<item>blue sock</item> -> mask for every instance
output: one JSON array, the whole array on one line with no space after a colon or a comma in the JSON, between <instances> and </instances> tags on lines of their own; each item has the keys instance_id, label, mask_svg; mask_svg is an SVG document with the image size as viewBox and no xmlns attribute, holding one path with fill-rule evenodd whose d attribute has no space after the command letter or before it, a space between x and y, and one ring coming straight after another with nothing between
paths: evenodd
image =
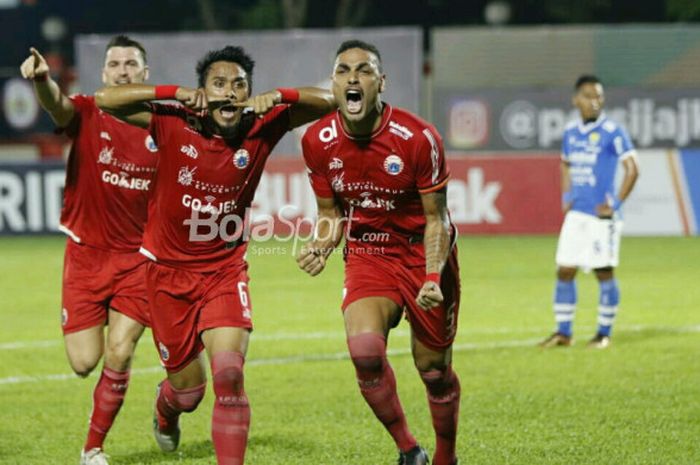
<instances>
[{"instance_id":1,"label":"blue sock","mask_svg":"<svg viewBox=\"0 0 700 465\"><path fill-rule=\"evenodd\" d=\"M574 280L569 281L557 280L554 297L554 307L555 319L557 323L557 332L568 336L572 336L572 327L577 299L576 285Z\"/></svg>"},{"instance_id":2,"label":"blue sock","mask_svg":"<svg viewBox=\"0 0 700 465\"><path fill-rule=\"evenodd\" d=\"M620 300L620 294L617 281L614 279L599 282L600 288L599 310L598 321L598 334L606 336L610 336L612 327L617 311Z\"/></svg>"}]
</instances>

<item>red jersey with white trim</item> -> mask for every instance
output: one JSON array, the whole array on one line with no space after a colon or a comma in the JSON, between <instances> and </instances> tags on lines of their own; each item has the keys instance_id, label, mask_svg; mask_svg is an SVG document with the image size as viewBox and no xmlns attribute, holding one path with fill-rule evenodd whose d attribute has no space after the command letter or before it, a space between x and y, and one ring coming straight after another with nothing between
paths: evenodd
<instances>
[{"instance_id":1,"label":"red jersey with white trim","mask_svg":"<svg viewBox=\"0 0 700 465\"><path fill-rule=\"evenodd\" d=\"M142 253L158 263L199 272L213 271L230 264L242 263L246 248L244 231L248 213L266 161L274 147L290 127L288 106L279 105L260 119L249 113L244 114L238 128L238 136L225 139L208 131L200 118L185 108L172 105L153 104L149 130L160 150L160 156L149 206L149 215L143 240Z\"/></svg>"},{"instance_id":2,"label":"red jersey with white trim","mask_svg":"<svg viewBox=\"0 0 700 465\"><path fill-rule=\"evenodd\" d=\"M137 252L140 246L147 215L148 194L157 160L157 148L148 132L143 129L129 125L101 111L96 105L92 96L76 95L70 98L76 110L73 119L65 129L65 133L73 140L67 164L63 206L59 228L77 242L104 249L120 252Z\"/></svg>"},{"instance_id":3,"label":"red jersey with white trim","mask_svg":"<svg viewBox=\"0 0 700 465\"><path fill-rule=\"evenodd\" d=\"M384 104L381 126L368 138L360 139L348 135L344 130L339 112L330 113L309 127L302 140L302 148L313 190L317 196L327 198L334 197L340 201L347 219L346 232L346 250L373 248L407 244L411 238L422 243L422 239L415 237L423 234L426 222L420 195L442 189L447 183L449 175L446 165L442 140L434 127L410 112ZM424 263L422 248L416 263Z\"/></svg>"}]
</instances>

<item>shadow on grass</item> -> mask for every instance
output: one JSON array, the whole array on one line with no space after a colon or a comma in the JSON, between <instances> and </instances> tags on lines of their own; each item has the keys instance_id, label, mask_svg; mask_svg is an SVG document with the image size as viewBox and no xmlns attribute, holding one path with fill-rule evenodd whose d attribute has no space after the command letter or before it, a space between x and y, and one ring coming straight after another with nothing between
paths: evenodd
<instances>
[{"instance_id":1,"label":"shadow on grass","mask_svg":"<svg viewBox=\"0 0 700 465\"><path fill-rule=\"evenodd\" d=\"M182 444L175 453L165 453L155 449L144 450L121 456L115 456L115 462L125 465L156 464L175 463L186 463L192 459L200 459L210 457L215 458L213 446L211 442L207 440L196 442L187 442Z\"/></svg>"}]
</instances>

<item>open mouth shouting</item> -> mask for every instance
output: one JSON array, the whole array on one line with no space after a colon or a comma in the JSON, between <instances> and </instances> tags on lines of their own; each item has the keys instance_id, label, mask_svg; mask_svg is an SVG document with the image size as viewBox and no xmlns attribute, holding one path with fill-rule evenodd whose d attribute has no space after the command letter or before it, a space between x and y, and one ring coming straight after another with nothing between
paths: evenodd
<instances>
[{"instance_id":1,"label":"open mouth shouting","mask_svg":"<svg viewBox=\"0 0 700 465\"><path fill-rule=\"evenodd\" d=\"M345 91L346 104L348 113L353 114L358 114L362 111L363 105L363 97L362 92L358 89L349 89Z\"/></svg>"}]
</instances>

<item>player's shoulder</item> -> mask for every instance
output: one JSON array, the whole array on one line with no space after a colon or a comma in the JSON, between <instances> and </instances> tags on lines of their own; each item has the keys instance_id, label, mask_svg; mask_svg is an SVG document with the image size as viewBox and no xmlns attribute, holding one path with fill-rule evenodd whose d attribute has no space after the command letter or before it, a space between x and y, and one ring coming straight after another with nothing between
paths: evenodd
<instances>
[{"instance_id":1,"label":"player's shoulder","mask_svg":"<svg viewBox=\"0 0 700 465\"><path fill-rule=\"evenodd\" d=\"M435 127L430 123L414 113L405 109L398 107L392 107L388 125L388 130L395 135L405 140L413 139L417 135L429 133L433 136L440 136Z\"/></svg>"},{"instance_id":2,"label":"player's shoulder","mask_svg":"<svg viewBox=\"0 0 700 465\"><path fill-rule=\"evenodd\" d=\"M311 124L310 124L302 137L302 141L309 146L322 145L324 146L333 140L338 138L341 130L337 116L337 111L325 115Z\"/></svg>"},{"instance_id":3,"label":"player's shoulder","mask_svg":"<svg viewBox=\"0 0 700 465\"><path fill-rule=\"evenodd\" d=\"M252 111L245 111L241 120L242 126L251 126L246 132L246 138L264 137L268 134L267 130L273 127L285 130L289 130L289 105L278 105L265 114L260 118L256 117Z\"/></svg>"},{"instance_id":4,"label":"player's shoulder","mask_svg":"<svg viewBox=\"0 0 700 465\"><path fill-rule=\"evenodd\" d=\"M606 116L600 127L608 133L613 134L619 133L624 131L624 128L620 124L613 120L607 117Z\"/></svg>"}]
</instances>

